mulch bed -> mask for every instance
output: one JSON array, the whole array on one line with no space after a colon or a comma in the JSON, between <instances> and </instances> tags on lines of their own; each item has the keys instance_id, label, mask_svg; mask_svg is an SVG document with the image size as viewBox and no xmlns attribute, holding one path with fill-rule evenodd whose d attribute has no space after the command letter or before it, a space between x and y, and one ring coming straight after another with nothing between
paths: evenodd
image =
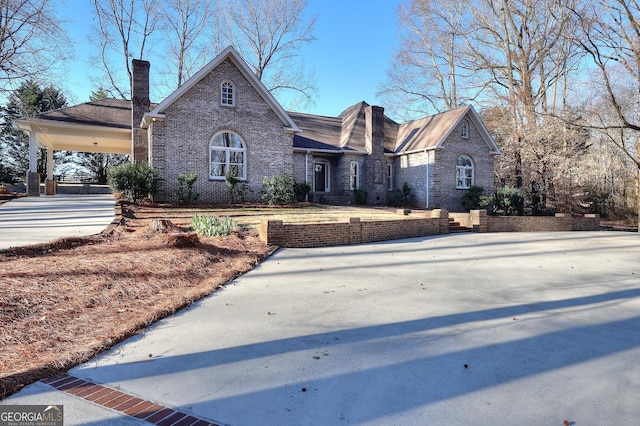
<instances>
[{"instance_id":1,"label":"mulch bed","mask_svg":"<svg viewBox=\"0 0 640 426\"><path fill-rule=\"evenodd\" d=\"M172 243L168 233L186 233L187 228L171 223L171 208L163 212L170 226L162 230L152 226L152 217L158 218L158 209L151 215L145 214L145 207L125 206L124 213L103 233L95 236L63 239L51 243L10 249L0 253L0 399L41 378L66 370L89 359L98 353L139 332L149 325L207 295L249 270L272 253L275 248L266 246L253 231L240 231L225 237L207 238L200 237L185 245ZM184 218L176 218L178 222L184 222Z\"/></svg>"}]
</instances>

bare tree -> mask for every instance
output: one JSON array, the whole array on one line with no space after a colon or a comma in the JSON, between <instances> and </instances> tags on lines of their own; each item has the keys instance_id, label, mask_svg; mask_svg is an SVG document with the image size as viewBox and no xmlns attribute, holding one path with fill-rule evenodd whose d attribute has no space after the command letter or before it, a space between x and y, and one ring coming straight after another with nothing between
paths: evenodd
<instances>
[{"instance_id":1,"label":"bare tree","mask_svg":"<svg viewBox=\"0 0 640 426\"><path fill-rule=\"evenodd\" d=\"M400 4L398 23L402 31L400 45L388 70L386 81L378 93L385 101L385 105L397 114L406 119L415 115L450 110L475 97L477 93L465 85L470 75L460 64L468 29L468 17L467 8L460 1L434 0L413 0L408 4Z\"/></svg>"},{"instance_id":2,"label":"bare tree","mask_svg":"<svg viewBox=\"0 0 640 426\"><path fill-rule=\"evenodd\" d=\"M503 151L512 151L515 164L515 184L529 192L534 210L545 209L555 204L547 197L556 191L558 183L554 178L562 168L561 163L581 153L572 149L569 136L565 128L555 121L548 112L558 107L549 101L555 102L556 88L566 82L565 78L570 70L575 69L578 59L566 42L566 35L572 29L573 17L559 0L526 0L506 1L484 0L473 10L472 31L465 57L467 69L474 70L479 83L486 82L490 91L510 109L513 122L510 126L515 131L503 147Z\"/></svg>"},{"instance_id":3,"label":"bare tree","mask_svg":"<svg viewBox=\"0 0 640 426\"><path fill-rule=\"evenodd\" d=\"M158 26L158 16L157 12L159 5L157 0L93 0L98 25L94 28L96 43L100 46L97 61L108 82L108 86L103 84L104 90L111 96L127 99L130 93L131 71L130 58L144 59L147 55L151 36Z\"/></svg>"},{"instance_id":4,"label":"bare tree","mask_svg":"<svg viewBox=\"0 0 640 426\"><path fill-rule=\"evenodd\" d=\"M312 102L315 91L315 86L299 55L299 48L314 41L313 30L316 20L315 16L306 21L304 19L304 12L307 6L307 0L226 0L225 34L228 42L238 50L257 76L275 96L289 92L293 92L308 103Z\"/></svg>"},{"instance_id":5,"label":"bare tree","mask_svg":"<svg viewBox=\"0 0 640 426\"><path fill-rule=\"evenodd\" d=\"M586 2L581 8L574 7L570 10L579 19L581 31L576 34L575 41L590 58L597 68L602 89L602 98L608 108L592 109L588 116L591 127L599 132L610 143L617 147L635 167L638 218L640 223L640 6L637 0L611 0L609 1Z\"/></svg>"},{"instance_id":6,"label":"bare tree","mask_svg":"<svg viewBox=\"0 0 640 426\"><path fill-rule=\"evenodd\" d=\"M18 83L31 79L37 79L41 81L52 74L58 64L65 60L70 42L66 32L62 26L63 22L55 11L55 6L51 0L0 0L0 93L15 89Z\"/></svg>"},{"instance_id":7,"label":"bare tree","mask_svg":"<svg viewBox=\"0 0 640 426\"><path fill-rule=\"evenodd\" d=\"M188 78L211 58L220 47L215 43L211 43L211 38L207 34L213 20L214 9L212 0L167 0L161 12L161 16L167 36L166 60L167 69L166 74L171 77L172 82L167 82L169 88L173 90L180 86Z\"/></svg>"}]
</instances>

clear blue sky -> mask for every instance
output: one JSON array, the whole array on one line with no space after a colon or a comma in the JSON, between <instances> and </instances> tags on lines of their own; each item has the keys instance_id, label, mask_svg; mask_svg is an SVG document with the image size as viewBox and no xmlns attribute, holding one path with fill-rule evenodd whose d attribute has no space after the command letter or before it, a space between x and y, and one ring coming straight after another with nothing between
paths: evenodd
<instances>
[{"instance_id":1,"label":"clear blue sky","mask_svg":"<svg viewBox=\"0 0 640 426\"><path fill-rule=\"evenodd\" d=\"M397 41L397 9L402 0L309 0L308 14L318 16L314 34L318 39L302 51L306 68L314 70L318 88L315 105L301 111L315 114L335 116L347 107L363 100L371 104L381 104L374 94L384 81ZM70 37L75 43L76 60L72 64L65 80L58 83L71 103L78 103L87 101L92 90L96 90L90 78L95 72L88 62L89 53L93 47L87 39L93 24L93 6L91 1L74 0L60 6L59 13L69 21L68 26ZM162 99L151 99L156 103Z\"/></svg>"}]
</instances>

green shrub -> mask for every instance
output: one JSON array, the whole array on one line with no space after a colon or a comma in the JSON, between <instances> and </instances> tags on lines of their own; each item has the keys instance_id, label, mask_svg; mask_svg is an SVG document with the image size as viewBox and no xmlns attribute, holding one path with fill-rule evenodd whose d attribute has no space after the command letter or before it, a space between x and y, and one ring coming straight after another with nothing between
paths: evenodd
<instances>
[{"instance_id":1,"label":"green shrub","mask_svg":"<svg viewBox=\"0 0 640 426\"><path fill-rule=\"evenodd\" d=\"M491 195L485 195L485 191L483 187L475 185L473 185L461 196L461 201L463 208L469 211L471 210L486 209L491 205L492 199Z\"/></svg>"},{"instance_id":2,"label":"green shrub","mask_svg":"<svg viewBox=\"0 0 640 426\"><path fill-rule=\"evenodd\" d=\"M218 216L202 215L196 215L192 217L191 228L201 236L209 237L225 235L229 235L239 228L239 224L228 216L222 221Z\"/></svg>"},{"instance_id":3,"label":"green shrub","mask_svg":"<svg viewBox=\"0 0 640 426\"><path fill-rule=\"evenodd\" d=\"M225 174L225 181L229 189L230 201L232 204L236 202L236 196L241 200L239 201L245 202L247 194L250 191L246 183L240 183L241 179L237 176L235 172L230 171Z\"/></svg>"},{"instance_id":4,"label":"green shrub","mask_svg":"<svg viewBox=\"0 0 640 426\"><path fill-rule=\"evenodd\" d=\"M308 194L310 194L311 190L311 185L307 182L297 182L295 183L294 184L294 191L297 201L300 202L306 201Z\"/></svg>"},{"instance_id":5,"label":"green shrub","mask_svg":"<svg viewBox=\"0 0 640 426\"><path fill-rule=\"evenodd\" d=\"M353 190L354 194L355 202L356 204L363 205L367 204L368 197L368 193L365 189L361 188L357 188Z\"/></svg>"},{"instance_id":6,"label":"green shrub","mask_svg":"<svg viewBox=\"0 0 640 426\"><path fill-rule=\"evenodd\" d=\"M199 198L199 193L193 191L193 186L197 179L197 175L195 172L191 172L187 174L180 173L177 178L178 182L178 188L174 191L178 199L179 204L186 204L194 202Z\"/></svg>"},{"instance_id":7,"label":"green shrub","mask_svg":"<svg viewBox=\"0 0 640 426\"><path fill-rule=\"evenodd\" d=\"M263 193L262 197L263 201L270 205L296 203L296 198L294 190L294 181L291 175L287 174L278 176L274 176L270 178L264 177L263 182Z\"/></svg>"},{"instance_id":8,"label":"green shrub","mask_svg":"<svg viewBox=\"0 0 640 426\"><path fill-rule=\"evenodd\" d=\"M396 190L396 196L397 202L400 207L408 208L411 204L411 192L412 190L409 184L405 181L402 186L400 190Z\"/></svg>"},{"instance_id":9,"label":"green shrub","mask_svg":"<svg viewBox=\"0 0 640 426\"><path fill-rule=\"evenodd\" d=\"M523 214L525 194L521 189L513 187L505 186L497 190L494 197L495 199L495 209L506 214Z\"/></svg>"},{"instance_id":10,"label":"green shrub","mask_svg":"<svg viewBox=\"0 0 640 426\"><path fill-rule=\"evenodd\" d=\"M144 164L127 162L110 168L107 173L108 183L114 192L119 192L131 202L138 205L145 197L152 196L156 193L158 185L158 175L154 168Z\"/></svg>"}]
</instances>

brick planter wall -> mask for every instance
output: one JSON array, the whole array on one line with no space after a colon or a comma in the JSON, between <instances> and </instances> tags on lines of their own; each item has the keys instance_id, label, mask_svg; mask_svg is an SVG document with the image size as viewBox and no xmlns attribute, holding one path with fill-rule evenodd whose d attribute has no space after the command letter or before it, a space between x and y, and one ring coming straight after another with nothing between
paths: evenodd
<instances>
[{"instance_id":1,"label":"brick planter wall","mask_svg":"<svg viewBox=\"0 0 640 426\"><path fill-rule=\"evenodd\" d=\"M584 215L584 217L573 217L569 214L558 214L554 217L550 216L490 216L483 210L475 210L468 213L456 213L450 214L447 210L441 209L422 211L415 211L399 209L397 212L402 218L387 220L373 220L363 221L358 218L350 218L345 222L285 224L282 220L262 220L259 229L259 236L265 243L285 247L305 248L356 244L433 235L449 234L449 216L477 232L552 232L575 231L599 231L599 215Z\"/></svg>"},{"instance_id":2,"label":"brick planter wall","mask_svg":"<svg viewBox=\"0 0 640 426\"><path fill-rule=\"evenodd\" d=\"M261 222L259 232L261 239L267 243L284 247L295 247L299 248L357 244L379 241L407 238L448 233L448 212L444 210L435 210L427 213L409 214L403 218L388 220L362 221L358 218L350 218L348 222L285 224L280 220L265 220Z\"/></svg>"},{"instance_id":3,"label":"brick planter wall","mask_svg":"<svg viewBox=\"0 0 640 426\"><path fill-rule=\"evenodd\" d=\"M576 231L599 231L599 215L595 214L589 214L574 217L570 214L566 213L558 213L554 216L489 216L485 210L474 210L467 214L463 213L456 213L451 215L461 223L469 223L479 232L553 232Z\"/></svg>"}]
</instances>

